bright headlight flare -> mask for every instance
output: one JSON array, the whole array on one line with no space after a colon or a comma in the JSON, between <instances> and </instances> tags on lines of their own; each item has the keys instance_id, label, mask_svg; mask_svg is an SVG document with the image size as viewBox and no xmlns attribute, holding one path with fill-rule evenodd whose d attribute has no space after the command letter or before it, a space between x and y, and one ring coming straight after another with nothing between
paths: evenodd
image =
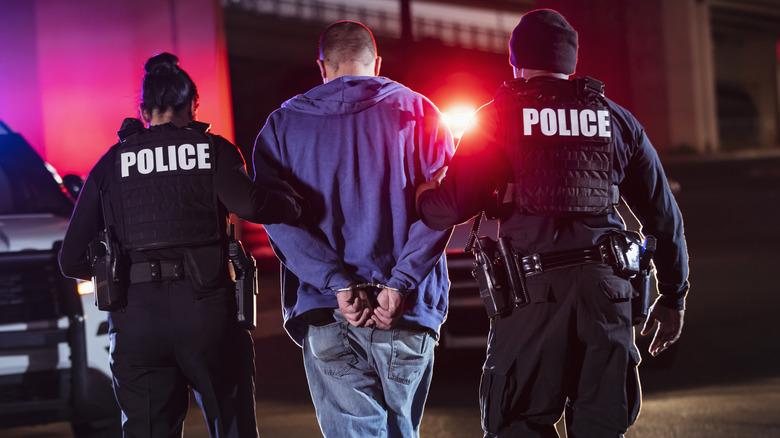
<instances>
[{"instance_id":1,"label":"bright headlight flare","mask_svg":"<svg viewBox=\"0 0 780 438\"><path fill-rule=\"evenodd\" d=\"M79 295L86 295L94 293L94 286L92 282L90 281L79 281L77 287L77 288Z\"/></svg>"},{"instance_id":2,"label":"bright headlight flare","mask_svg":"<svg viewBox=\"0 0 780 438\"><path fill-rule=\"evenodd\" d=\"M461 105L450 108L442 113L443 120L449 127L452 134L455 139L459 139L468 127L469 123L472 119L476 111L474 107L466 105Z\"/></svg>"},{"instance_id":3,"label":"bright headlight flare","mask_svg":"<svg viewBox=\"0 0 780 438\"><path fill-rule=\"evenodd\" d=\"M52 175L58 184L62 184L63 182L61 178L55 168L47 162L44 162L44 164L47 169Z\"/></svg>"}]
</instances>

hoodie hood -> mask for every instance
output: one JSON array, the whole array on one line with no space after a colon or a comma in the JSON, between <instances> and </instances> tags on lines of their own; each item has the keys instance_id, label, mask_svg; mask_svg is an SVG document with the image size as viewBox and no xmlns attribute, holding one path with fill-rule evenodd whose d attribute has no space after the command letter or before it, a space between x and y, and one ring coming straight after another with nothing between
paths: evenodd
<instances>
[{"instance_id":1,"label":"hoodie hood","mask_svg":"<svg viewBox=\"0 0 780 438\"><path fill-rule=\"evenodd\" d=\"M407 89L403 85L384 77L358 76L342 76L312 89L304 94L296 96L284 103L281 107L291 110L310 114L327 115L349 114L359 112L374 105L390 95L402 89Z\"/></svg>"}]
</instances>

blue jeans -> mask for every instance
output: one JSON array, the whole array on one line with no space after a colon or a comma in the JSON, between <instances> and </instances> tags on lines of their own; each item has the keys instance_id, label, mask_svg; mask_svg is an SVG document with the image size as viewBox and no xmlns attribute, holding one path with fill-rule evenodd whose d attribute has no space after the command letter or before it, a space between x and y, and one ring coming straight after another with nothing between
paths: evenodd
<instances>
[{"instance_id":1,"label":"blue jeans","mask_svg":"<svg viewBox=\"0 0 780 438\"><path fill-rule=\"evenodd\" d=\"M310 389L320 427L325 437L343 438L396 437L418 437L423 410L432 376L435 340L427 331L398 328L387 330L353 327L336 311L337 322L322 326L310 326L303 345L304 363Z\"/></svg>"}]
</instances>

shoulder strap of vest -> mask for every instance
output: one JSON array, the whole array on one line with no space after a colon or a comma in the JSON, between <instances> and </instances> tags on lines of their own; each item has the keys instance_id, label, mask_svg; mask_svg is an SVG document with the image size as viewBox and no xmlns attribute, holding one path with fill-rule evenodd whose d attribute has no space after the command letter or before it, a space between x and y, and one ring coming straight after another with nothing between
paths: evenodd
<instances>
[{"instance_id":1,"label":"shoulder strap of vest","mask_svg":"<svg viewBox=\"0 0 780 438\"><path fill-rule=\"evenodd\" d=\"M586 94L596 94L601 97L605 96L604 95L604 83L591 77L588 76L580 78L576 78L574 81L576 85L577 91L578 96L582 96Z\"/></svg>"},{"instance_id":2,"label":"shoulder strap of vest","mask_svg":"<svg viewBox=\"0 0 780 438\"><path fill-rule=\"evenodd\" d=\"M189 122L186 126L187 129L201 132L206 133L210 130L211 126L211 124L194 120Z\"/></svg>"},{"instance_id":3,"label":"shoulder strap of vest","mask_svg":"<svg viewBox=\"0 0 780 438\"><path fill-rule=\"evenodd\" d=\"M577 95L583 97L589 94L591 95L595 94L600 100L604 101L604 83L598 80L588 76L577 78L573 81L576 83ZM621 199L619 188L618 184L611 184L611 201L614 206L618 205ZM614 144L610 149L610 168L613 166L614 160L615 149Z\"/></svg>"},{"instance_id":4,"label":"shoulder strap of vest","mask_svg":"<svg viewBox=\"0 0 780 438\"><path fill-rule=\"evenodd\" d=\"M495 98L508 97L515 97L513 98L521 97L527 94L533 94L538 88L537 84L532 84L522 78L517 78L509 81L505 81L496 93Z\"/></svg>"},{"instance_id":5,"label":"shoulder strap of vest","mask_svg":"<svg viewBox=\"0 0 780 438\"><path fill-rule=\"evenodd\" d=\"M141 133L147 131L142 121L136 118L125 118L123 121L119 131L117 132L120 142L124 142L131 136L135 134Z\"/></svg>"}]
</instances>

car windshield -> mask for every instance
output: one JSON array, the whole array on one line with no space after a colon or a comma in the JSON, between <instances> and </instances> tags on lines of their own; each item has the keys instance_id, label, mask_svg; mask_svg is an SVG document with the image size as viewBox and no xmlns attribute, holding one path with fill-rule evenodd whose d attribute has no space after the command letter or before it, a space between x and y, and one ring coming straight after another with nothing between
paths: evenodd
<instances>
[{"instance_id":1,"label":"car windshield","mask_svg":"<svg viewBox=\"0 0 780 438\"><path fill-rule=\"evenodd\" d=\"M48 169L46 164L19 134L0 131L0 214L32 214L49 213L69 218L73 208L71 200L64 193L53 172Z\"/></svg>"}]
</instances>

